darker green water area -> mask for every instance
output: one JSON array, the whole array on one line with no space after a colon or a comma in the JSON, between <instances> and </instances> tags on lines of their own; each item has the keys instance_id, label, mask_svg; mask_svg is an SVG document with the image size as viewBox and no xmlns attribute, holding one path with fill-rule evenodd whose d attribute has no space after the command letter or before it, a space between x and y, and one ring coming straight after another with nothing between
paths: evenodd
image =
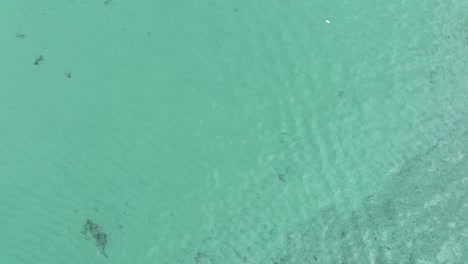
<instances>
[{"instance_id":1,"label":"darker green water area","mask_svg":"<svg viewBox=\"0 0 468 264\"><path fill-rule=\"evenodd\" d=\"M338 263L342 264L385 263L446 264L468 263L468 88L468 2L459 0L397 1L216 1L132 1L128 0L4 1L0 5L0 207L0 263L82 263L293 264Z\"/></svg>"}]
</instances>

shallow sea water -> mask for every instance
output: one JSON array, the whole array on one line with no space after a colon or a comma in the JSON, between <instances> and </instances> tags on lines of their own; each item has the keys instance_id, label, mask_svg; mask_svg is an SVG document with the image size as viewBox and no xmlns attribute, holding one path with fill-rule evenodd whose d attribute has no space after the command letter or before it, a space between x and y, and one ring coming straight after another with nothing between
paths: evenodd
<instances>
[{"instance_id":1,"label":"shallow sea water","mask_svg":"<svg viewBox=\"0 0 468 264\"><path fill-rule=\"evenodd\" d=\"M468 19L468 2L460 0L390 1L238 1L97 1L19 0L0 3L0 80L0 263L186 263L205 264L252 263L259 264L370 263L468 263Z\"/></svg>"}]
</instances>

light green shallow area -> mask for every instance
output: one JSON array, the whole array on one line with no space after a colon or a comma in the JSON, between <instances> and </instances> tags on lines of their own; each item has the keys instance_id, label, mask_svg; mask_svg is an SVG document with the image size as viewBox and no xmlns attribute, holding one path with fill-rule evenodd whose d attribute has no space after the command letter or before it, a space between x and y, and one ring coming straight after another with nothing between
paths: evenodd
<instances>
[{"instance_id":1,"label":"light green shallow area","mask_svg":"<svg viewBox=\"0 0 468 264\"><path fill-rule=\"evenodd\" d=\"M0 264L116 263L157 264L167 263L222 264L408 263L425 264L468 263L468 2L464 0L382 1L359 0L281 1L219 1L21 0L0 2Z\"/></svg>"}]
</instances>

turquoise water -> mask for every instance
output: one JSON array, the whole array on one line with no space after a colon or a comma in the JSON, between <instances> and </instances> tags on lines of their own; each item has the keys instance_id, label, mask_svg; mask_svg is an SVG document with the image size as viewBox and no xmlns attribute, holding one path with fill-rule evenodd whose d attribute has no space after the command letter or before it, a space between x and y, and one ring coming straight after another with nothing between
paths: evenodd
<instances>
[{"instance_id":1,"label":"turquoise water","mask_svg":"<svg viewBox=\"0 0 468 264\"><path fill-rule=\"evenodd\" d=\"M0 80L0 263L194 263L198 264L249 263L271 264L358 263L468 263L468 46L468 2L460 0L404 1L198 1L48 0L29 1L19 0L0 3Z\"/></svg>"}]
</instances>

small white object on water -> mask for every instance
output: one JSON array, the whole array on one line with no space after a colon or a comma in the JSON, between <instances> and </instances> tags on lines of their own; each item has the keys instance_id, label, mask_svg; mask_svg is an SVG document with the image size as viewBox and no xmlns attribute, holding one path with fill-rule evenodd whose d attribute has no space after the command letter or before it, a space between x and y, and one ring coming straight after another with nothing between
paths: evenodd
<instances>
[{"instance_id":1,"label":"small white object on water","mask_svg":"<svg viewBox=\"0 0 468 264\"><path fill-rule=\"evenodd\" d=\"M329 24L331 22L328 20L324 21Z\"/></svg>"}]
</instances>

